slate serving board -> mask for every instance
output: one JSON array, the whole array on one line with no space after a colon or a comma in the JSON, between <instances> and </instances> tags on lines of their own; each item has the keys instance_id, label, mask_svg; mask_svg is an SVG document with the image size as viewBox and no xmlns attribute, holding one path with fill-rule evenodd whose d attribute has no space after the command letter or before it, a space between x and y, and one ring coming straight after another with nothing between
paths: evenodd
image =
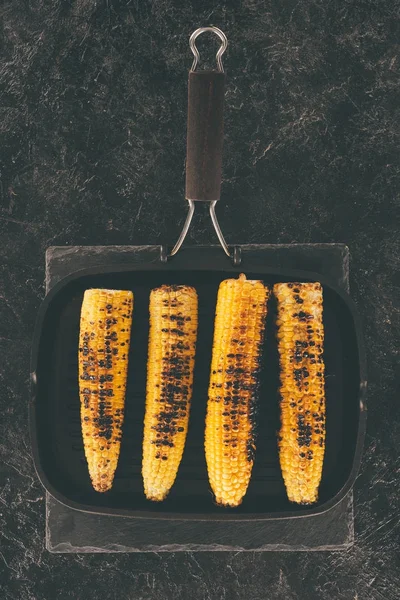
<instances>
[{"instance_id":1,"label":"slate serving board","mask_svg":"<svg viewBox=\"0 0 400 600\"><path fill-rule=\"evenodd\" d=\"M354 537L353 495L351 491L341 502L324 514L294 519L262 520L249 522L197 521L139 519L89 514L66 507L46 493L46 547L50 552L59 553L156 552L197 551L334 550L346 549L353 544ZM349 288L349 250L344 244L294 244L290 245L248 245L243 247L264 264L278 265L282 268L293 268L323 273L331 278L348 292ZM106 264L143 262L158 260L160 246L78 246L74 247L50 247L46 254L46 290L50 290L59 280L77 270Z\"/></svg>"}]
</instances>

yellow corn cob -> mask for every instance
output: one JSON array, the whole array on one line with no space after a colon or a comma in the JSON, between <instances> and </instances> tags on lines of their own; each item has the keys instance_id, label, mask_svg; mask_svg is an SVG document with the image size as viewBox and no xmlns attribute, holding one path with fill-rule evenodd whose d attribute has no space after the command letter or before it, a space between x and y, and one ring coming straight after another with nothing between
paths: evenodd
<instances>
[{"instance_id":1,"label":"yellow corn cob","mask_svg":"<svg viewBox=\"0 0 400 600\"><path fill-rule=\"evenodd\" d=\"M81 312L79 346L79 385L81 408L81 423L85 454L93 487L97 492L104 492L111 489L118 460L124 415L124 407L133 303L133 295L131 291L125 291L101 289L91 289L85 291Z\"/></svg>"},{"instance_id":2,"label":"yellow corn cob","mask_svg":"<svg viewBox=\"0 0 400 600\"><path fill-rule=\"evenodd\" d=\"M188 428L190 405L192 392L198 317L198 309L197 294L194 288L181 285L165 285L152 291L150 297L150 324L147 381L146 406L144 427L142 473L146 498L159 502L166 497L175 480L182 456Z\"/></svg>"},{"instance_id":3,"label":"yellow corn cob","mask_svg":"<svg viewBox=\"0 0 400 600\"><path fill-rule=\"evenodd\" d=\"M281 283L273 286L278 305L278 343L281 371L281 428L279 436L279 449L281 469L289 500L301 504L309 504L317 501L322 471L325 446L325 404L323 346L324 334L322 318L323 304L321 284L317 283Z\"/></svg>"},{"instance_id":4,"label":"yellow corn cob","mask_svg":"<svg viewBox=\"0 0 400 600\"><path fill-rule=\"evenodd\" d=\"M243 273L238 279L224 280L219 286L215 319L214 336L205 433L205 452L210 484L218 504L234 507L240 504L247 490L253 465L255 449L255 437L254 422L259 382L259 372L269 291L262 281L248 281Z\"/></svg>"}]
</instances>

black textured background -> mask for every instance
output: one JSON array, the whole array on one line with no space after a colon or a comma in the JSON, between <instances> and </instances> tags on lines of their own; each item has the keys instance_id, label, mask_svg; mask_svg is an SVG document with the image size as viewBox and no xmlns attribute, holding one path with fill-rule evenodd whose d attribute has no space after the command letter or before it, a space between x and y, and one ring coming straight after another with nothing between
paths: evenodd
<instances>
[{"instance_id":1,"label":"black textured background","mask_svg":"<svg viewBox=\"0 0 400 600\"><path fill-rule=\"evenodd\" d=\"M2 5L1 113L0 264L0 405L0 585L3 599L39 600L99 598L125 600L180 598L207 599L358 600L399 599L399 471L400 414L395 375L399 338L399 295L396 286L400 261L398 231L399 155L399 3L391 0L254 0L210 2L130 0L32 1L10 0ZM187 43L190 32L203 24L215 24L225 31L231 44L225 62L228 73L223 197L219 206L220 219L229 242L345 242L351 247L352 292L364 317L369 359L369 417L364 462L355 489L356 515L356 545L346 553L174 554L59 556L44 551L44 495L33 471L27 427L29 349L35 314L44 293L44 250L50 245L155 243L175 240L186 208L183 199L187 71L191 63ZM213 241L206 218L200 217L191 243Z\"/></svg>"}]
</instances>

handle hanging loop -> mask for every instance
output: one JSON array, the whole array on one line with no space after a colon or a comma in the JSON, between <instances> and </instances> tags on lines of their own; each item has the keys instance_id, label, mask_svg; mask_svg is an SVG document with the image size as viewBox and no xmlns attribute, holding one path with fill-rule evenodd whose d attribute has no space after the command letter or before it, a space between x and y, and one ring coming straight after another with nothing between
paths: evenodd
<instances>
[{"instance_id":1,"label":"handle hanging loop","mask_svg":"<svg viewBox=\"0 0 400 600\"><path fill-rule=\"evenodd\" d=\"M190 36L189 43L192 52L194 56L194 60L190 71L195 71L195 70L200 59L200 55L196 45L196 40L198 36L205 32L209 31L214 33L221 40L221 44L216 55L217 67L218 72L224 72L222 60L222 56L226 50L228 43L227 39L225 35L219 28L211 26L212 27L203 27L199 28Z\"/></svg>"}]
</instances>

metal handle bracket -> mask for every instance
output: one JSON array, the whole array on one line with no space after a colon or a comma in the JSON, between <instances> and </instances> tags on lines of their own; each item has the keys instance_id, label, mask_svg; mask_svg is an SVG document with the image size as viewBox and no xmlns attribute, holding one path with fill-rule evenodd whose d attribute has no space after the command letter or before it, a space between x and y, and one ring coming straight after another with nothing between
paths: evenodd
<instances>
[{"instance_id":1,"label":"metal handle bracket","mask_svg":"<svg viewBox=\"0 0 400 600\"><path fill-rule=\"evenodd\" d=\"M215 209L217 201L212 201L209 205L209 212L213 226L221 246L227 256L232 259L234 265L239 265L241 261L241 254L239 246L235 246L232 253L227 244L219 224ZM180 249L188 233L195 211L195 201L191 200L188 200L189 208L186 219L179 237L175 245L168 256L173 257ZM161 258L165 263L166 257L162 258L165 254L164 250Z\"/></svg>"}]
</instances>

